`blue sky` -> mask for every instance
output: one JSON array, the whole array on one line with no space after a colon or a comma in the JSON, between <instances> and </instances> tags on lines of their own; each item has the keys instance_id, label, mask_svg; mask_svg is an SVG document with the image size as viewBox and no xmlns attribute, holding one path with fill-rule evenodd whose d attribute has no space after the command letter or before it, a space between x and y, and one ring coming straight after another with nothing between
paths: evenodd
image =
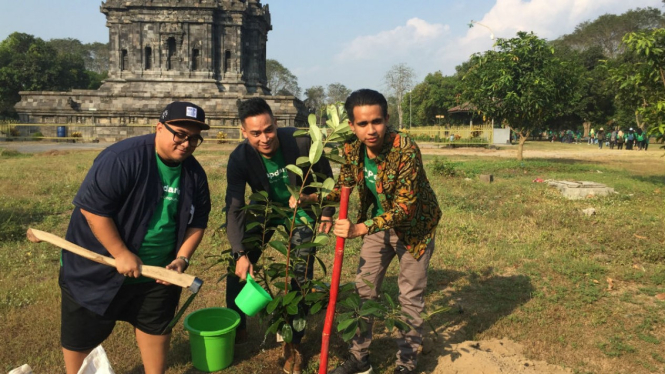
<instances>
[{"instance_id":1,"label":"blue sky","mask_svg":"<svg viewBox=\"0 0 665 374\"><path fill-rule=\"evenodd\" d=\"M385 91L383 77L393 64L405 63L413 68L419 82L429 73L439 70L446 75L453 74L455 66L467 60L471 54L492 48L491 31L498 37L513 37L518 30L531 31L547 39L553 39L573 31L576 25L606 13L620 14L630 9L650 6L664 10L662 0L472 0L468 1L430 0L263 0L262 4L268 4L271 12L273 29L268 35L268 57L279 61L298 77L301 88L340 82L352 89L367 87ZM15 31L25 32L45 39L71 37L86 42L106 42L108 38L104 15L99 12L100 0L0 0L0 40ZM475 20L486 26L467 27L470 20Z\"/></svg>"}]
</instances>

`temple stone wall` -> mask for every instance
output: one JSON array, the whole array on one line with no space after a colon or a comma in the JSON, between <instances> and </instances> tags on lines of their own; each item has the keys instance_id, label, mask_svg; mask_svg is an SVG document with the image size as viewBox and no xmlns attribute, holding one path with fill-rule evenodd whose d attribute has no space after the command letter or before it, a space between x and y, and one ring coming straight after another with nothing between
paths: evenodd
<instances>
[{"instance_id":1,"label":"temple stone wall","mask_svg":"<svg viewBox=\"0 0 665 374\"><path fill-rule=\"evenodd\" d=\"M271 96L267 86L266 65L267 34L272 28L269 9L256 0L106 0L99 9L106 15L109 30L110 62L109 77L98 90L73 90L69 92L20 92L22 99L16 106L21 122L40 124L95 124L94 132L90 137L108 140L116 140L143 133L149 128L131 126L156 124L162 109L171 101L190 101L202 107L206 112L207 122L212 126L239 126L237 115L237 101L256 96L264 97L269 103L280 126L292 126L306 123L307 111L302 102L293 96ZM46 135L53 129L44 126L41 132Z\"/></svg>"}]
</instances>

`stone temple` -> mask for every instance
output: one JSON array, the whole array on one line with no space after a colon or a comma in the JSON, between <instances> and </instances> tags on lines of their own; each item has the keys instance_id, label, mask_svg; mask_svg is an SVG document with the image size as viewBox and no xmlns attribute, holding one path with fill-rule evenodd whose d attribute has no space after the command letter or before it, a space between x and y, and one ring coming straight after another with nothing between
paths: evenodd
<instances>
[{"instance_id":1,"label":"stone temple","mask_svg":"<svg viewBox=\"0 0 665 374\"><path fill-rule=\"evenodd\" d=\"M20 92L21 100L15 107L22 123L47 124L67 124L76 130L76 124L85 125L78 129L86 137L112 141L152 131L151 127L141 126L156 124L162 109L171 101L191 101L202 107L211 126L240 126L237 116L237 101L256 96L264 97L271 106L279 126L293 126L305 122L307 113L301 101L293 96L270 96L266 74L266 54L267 34L272 28L268 5L262 5L259 0L105 0L99 9L106 15L109 32L110 66L108 78L98 90L73 90L69 92ZM54 126L45 126L40 129L45 136L53 136ZM205 136L214 136L220 130L213 127Z\"/></svg>"}]
</instances>

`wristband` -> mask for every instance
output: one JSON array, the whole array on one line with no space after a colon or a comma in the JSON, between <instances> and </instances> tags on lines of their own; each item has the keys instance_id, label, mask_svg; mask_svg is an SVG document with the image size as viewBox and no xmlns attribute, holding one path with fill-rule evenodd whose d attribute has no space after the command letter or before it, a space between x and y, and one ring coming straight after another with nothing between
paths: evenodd
<instances>
[{"instance_id":1,"label":"wristband","mask_svg":"<svg viewBox=\"0 0 665 374\"><path fill-rule=\"evenodd\" d=\"M178 256L177 259L182 259L185 263L186 264L183 270L183 271L187 269L188 268L190 263L188 258L184 256Z\"/></svg>"}]
</instances>

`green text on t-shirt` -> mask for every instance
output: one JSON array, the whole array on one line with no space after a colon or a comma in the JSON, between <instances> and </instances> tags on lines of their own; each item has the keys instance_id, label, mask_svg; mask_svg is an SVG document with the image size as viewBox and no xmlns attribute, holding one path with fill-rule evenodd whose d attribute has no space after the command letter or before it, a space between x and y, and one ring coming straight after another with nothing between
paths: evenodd
<instances>
[{"instance_id":1,"label":"green text on t-shirt","mask_svg":"<svg viewBox=\"0 0 665 374\"><path fill-rule=\"evenodd\" d=\"M276 202L288 208L291 194L287 187L289 180L286 165L280 148L271 158L261 157L265 166L270 187L269 194L270 201ZM303 216L308 222L312 223L313 221L305 211L301 208L299 208L296 215L296 224L300 223ZM281 224L285 222L281 220L279 222L275 221L271 222L273 224Z\"/></svg>"}]
</instances>

